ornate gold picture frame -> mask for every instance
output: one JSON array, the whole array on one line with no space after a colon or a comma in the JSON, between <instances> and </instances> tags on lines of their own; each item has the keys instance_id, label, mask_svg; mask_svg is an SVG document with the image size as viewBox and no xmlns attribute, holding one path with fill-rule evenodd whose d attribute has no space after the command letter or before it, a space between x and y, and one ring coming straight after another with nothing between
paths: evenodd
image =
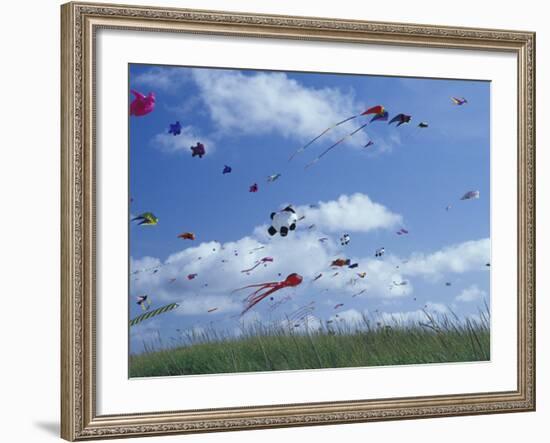
<instances>
[{"instance_id":1,"label":"ornate gold picture frame","mask_svg":"<svg viewBox=\"0 0 550 443\"><path fill-rule=\"evenodd\" d=\"M69 441L116 437L145 436L359 422L527 411L535 410L535 34L530 32L446 27L441 26L369 22L335 19L261 15L255 14L82 3L74 2L61 7L62 37L61 43L62 103L61 123L62 157L61 195L62 281L61 436ZM517 57L517 208L517 389L504 391L357 400L350 400L185 410L163 410L146 413L129 411L115 415L97 414L96 327L96 252L98 247L96 233L96 188L98 177L96 167L96 33L101 29L144 32L180 33L229 37L276 39L289 42L296 40L364 45L370 44L417 48L462 49L510 53Z\"/></svg>"}]
</instances>

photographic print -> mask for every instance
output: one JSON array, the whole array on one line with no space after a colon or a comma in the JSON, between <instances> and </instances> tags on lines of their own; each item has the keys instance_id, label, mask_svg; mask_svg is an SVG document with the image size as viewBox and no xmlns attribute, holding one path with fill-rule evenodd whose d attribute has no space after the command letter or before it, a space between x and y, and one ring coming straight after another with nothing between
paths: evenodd
<instances>
[{"instance_id":1,"label":"photographic print","mask_svg":"<svg viewBox=\"0 0 550 443\"><path fill-rule=\"evenodd\" d=\"M130 64L128 69L129 141L129 377L149 377L490 361L490 249L490 81Z\"/></svg>"}]
</instances>

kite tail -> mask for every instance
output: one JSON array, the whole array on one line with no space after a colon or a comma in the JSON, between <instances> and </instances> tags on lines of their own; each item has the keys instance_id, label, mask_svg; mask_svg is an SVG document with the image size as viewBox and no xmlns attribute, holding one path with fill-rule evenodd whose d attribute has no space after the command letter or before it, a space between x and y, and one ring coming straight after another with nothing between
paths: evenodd
<instances>
[{"instance_id":1,"label":"kite tail","mask_svg":"<svg viewBox=\"0 0 550 443\"><path fill-rule=\"evenodd\" d=\"M278 284L278 282L270 282L268 283L254 284L250 285L235 289L236 290L231 291L231 293L250 288L259 287L265 287L267 284L267 286L274 285Z\"/></svg>"},{"instance_id":2,"label":"kite tail","mask_svg":"<svg viewBox=\"0 0 550 443\"><path fill-rule=\"evenodd\" d=\"M259 294L249 300L249 303L247 307L241 312L241 316L245 314L247 312L253 307L272 293L276 291L282 287L282 286L278 285L273 287L264 293L263 294ZM261 289L257 291L258 293Z\"/></svg>"},{"instance_id":3,"label":"kite tail","mask_svg":"<svg viewBox=\"0 0 550 443\"><path fill-rule=\"evenodd\" d=\"M298 153L302 152L313 143L328 132L338 126L359 116L361 114L359 114L347 118L331 126L326 129L320 134L308 142L307 144L300 148L294 153L293 153L289 159L290 162Z\"/></svg>"},{"instance_id":4,"label":"kite tail","mask_svg":"<svg viewBox=\"0 0 550 443\"><path fill-rule=\"evenodd\" d=\"M248 269L243 270L240 272L244 273L249 272L253 270L258 267L261 263L262 262L259 262L257 263L252 267Z\"/></svg>"},{"instance_id":5,"label":"kite tail","mask_svg":"<svg viewBox=\"0 0 550 443\"><path fill-rule=\"evenodd\" d=\"M306 169L314 164L319 161L322 157L339 144L348 138L354 135L365 127L369 123L365 123L356 129L354 131L343 137L324 151L313 161L306 165Z\"/></svg>"}]
</instances>

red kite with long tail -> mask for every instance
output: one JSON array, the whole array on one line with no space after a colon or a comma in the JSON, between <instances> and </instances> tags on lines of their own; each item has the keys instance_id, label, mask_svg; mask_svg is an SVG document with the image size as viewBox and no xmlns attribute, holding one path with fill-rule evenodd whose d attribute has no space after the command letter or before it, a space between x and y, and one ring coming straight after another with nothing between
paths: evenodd
<instances>
[{"instance_id":1,"label":"red kite with long tail","mask_svg":"<svg viewBox=\"0 0 550 443\"><path fill-rule=\"evenodd\" d=\"M231 292L239 291L244 289L257 287L258 289L248 296L246 299L247 304L244 310L241 312L241 316L245 314L249 310L258 303L276 291L289 287L295 287L301 284L303 280L303 277L296 273L291 273L284 281L278 282L271 282L249 285L235 290Z\"/></svg>"}]
</instances>

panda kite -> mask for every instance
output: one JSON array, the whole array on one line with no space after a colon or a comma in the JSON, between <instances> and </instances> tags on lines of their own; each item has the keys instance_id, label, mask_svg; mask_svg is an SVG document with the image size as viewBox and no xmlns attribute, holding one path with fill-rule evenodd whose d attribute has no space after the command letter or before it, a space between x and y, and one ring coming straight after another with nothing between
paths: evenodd
<instances>
[{"instance_id":1,"label":"panda kite","mask_svg":"<svg viewBox=\"0 0 550 443\"><path fill-rule=\"evenodd\" d=\"M289 230L292 231L296 229L296 225L298 218L294 209L290 205L280 211L271 213L271 225L268 230L269 235L274 236L278 231L282 237L287 237Z\"/></svg>"}]
</instances>

